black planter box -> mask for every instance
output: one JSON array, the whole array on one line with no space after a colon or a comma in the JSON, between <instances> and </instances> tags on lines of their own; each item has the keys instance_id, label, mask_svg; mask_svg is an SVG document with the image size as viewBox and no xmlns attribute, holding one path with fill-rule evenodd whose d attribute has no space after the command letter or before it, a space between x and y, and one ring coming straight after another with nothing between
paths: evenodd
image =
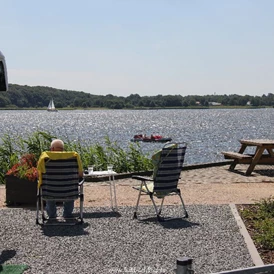
<instances>
[{"instance_id":1,"label":"black planter box","mask_svg":"<svg viewBox=\"0 0 274 274\"><path fill-rule=\"evenodd\" d=\"M37 189L37 181L33 182L13 176L8 175L5 177L6 181L6 201L7 205L19 205L23 204L36 206Z\"/></svg>"}]
</instances>

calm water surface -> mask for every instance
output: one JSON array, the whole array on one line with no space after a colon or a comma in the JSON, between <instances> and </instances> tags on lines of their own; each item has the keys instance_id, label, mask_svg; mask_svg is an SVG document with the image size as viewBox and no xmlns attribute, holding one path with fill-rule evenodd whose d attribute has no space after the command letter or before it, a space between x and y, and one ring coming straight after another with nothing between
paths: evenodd
<instances>
[{"instance_id":1,"label":"calm water surface","mask_svg":"<svg viewBox=\"0 0 274 274\"><path fill-rule=\"evenodd\" d=\"M246 138L261 138L274 139L274 108L266 109L218 109L214 110L210 109L198 110L86 110L60 111L56 113L51 113L43 110L25 111L0 111L0 137L4 134L25 137L33 132L38 130L47 131L63 139L73 141L81 141L82 144L104 143L104 137L108 135L111 141L116 141L122 147L127 147L133 135L144 133L148 135L152 133L170 137L175 141L182 141L187 142L188 147L186 157L186 164L193 164L209 162L223 161L223 156L220 151L229 150L237 151L239 147L239 139ZM143 151L151 153L162 146L162 144L148 143L140 143Z\"/></svg>"}]
</instances>

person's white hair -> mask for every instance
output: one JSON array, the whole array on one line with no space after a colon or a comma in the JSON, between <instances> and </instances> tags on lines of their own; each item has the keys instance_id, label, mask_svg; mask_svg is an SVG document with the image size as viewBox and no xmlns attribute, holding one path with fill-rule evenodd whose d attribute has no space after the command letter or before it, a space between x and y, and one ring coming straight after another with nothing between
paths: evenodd
<instances>
[{"instance_id":1,"label":"person's white hair","mask_svg":"<svg viewBox=\"0 0 274 274\"><path fill-rule=\"evenodd\" d=\"M64 148L64 142L60 139L56 139L52 141L51 144L51 150L63 150Z\"/></svg>"}]
</instances>

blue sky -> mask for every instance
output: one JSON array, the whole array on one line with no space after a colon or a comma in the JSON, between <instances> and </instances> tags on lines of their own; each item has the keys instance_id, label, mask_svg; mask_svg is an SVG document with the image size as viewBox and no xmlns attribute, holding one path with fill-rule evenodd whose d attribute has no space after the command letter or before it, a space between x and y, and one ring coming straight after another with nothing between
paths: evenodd
<instances>
[{"instance_id":1,"label":"blue sky","mask_svg":"<svg viewBox=\"0 0 274 274\"><path fill-rule=\"evenodd\" d=\"M219 94L262 95L274 92L274 0L268 0L102 0L98 1L90 0L49 0L45 1L29 0L0 0L0 49L5 55L8 67L9 83L33 86L47 86L63 89L82 91L98 95L112 94L118 96L128 96L136 93L142 96L165 95L196 95Z\"/></svg>"}]
</instances>

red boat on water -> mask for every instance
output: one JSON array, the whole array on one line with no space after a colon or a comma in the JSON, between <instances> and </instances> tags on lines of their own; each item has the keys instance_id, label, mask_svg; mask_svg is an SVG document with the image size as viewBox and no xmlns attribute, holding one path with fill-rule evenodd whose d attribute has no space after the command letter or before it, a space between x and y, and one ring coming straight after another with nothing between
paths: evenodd
<instances>
[{"instance_id":1,"label":"red boat on water","mask_svg":"<svg viewBox=\"0 0 274 274\"><path fill-rule=\"evenodd\" d=\"M148 136L141 134L137 134L139 135L134 135L133 139L131 139L131 141L136 142L142 141L143 142L167 142L173 140L169 137L164 137L161 135L153 135L153 134L149 136Z\"/></svg>"}]
</instances>

